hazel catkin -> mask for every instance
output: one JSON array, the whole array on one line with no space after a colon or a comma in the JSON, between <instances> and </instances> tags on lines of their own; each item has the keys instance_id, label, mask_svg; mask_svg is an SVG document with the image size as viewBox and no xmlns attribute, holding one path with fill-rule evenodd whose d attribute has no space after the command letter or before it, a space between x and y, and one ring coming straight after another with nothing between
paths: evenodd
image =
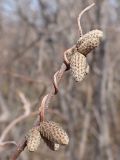
<instances>
[{"instance_id":1,"label":"hazel catkin","mask_svg":"<svg viewBox=\"0 0 120 160\"><path fill-rule=\"evenodd\" d=\"M60 145L56 143L51 141L44 137L42 137L44 141L49 148L50 149L53 151L55 151L59 150Z\"/></svg>"},{"instance_id":2,"label":"hazel catkin","mask_svg":"<svg viewBox=\"0 0 120 160\"><path fill-rule=\"evenodd\" d=\"M66 145L69 143L69 138L67 134L62 128L63 127L61 127L56 123L52 121L44 121L40 123L40 125L39 130L41 135L46 138L52 142L59 144Z\"/></svg>"},{"instance_id":3,"label":"hazel catkin","mask_svg":"<svg viewBox=\"0 0 120 160\"><path fill-rule=\"evenodd\" d=\"M79 82L83 80L89 72L89 66L87 62L86 57L82 54L78 52L76 52L76 53L72 55L70 62L70 66L71 72L72 75L77 82Z\"/></svg>"},{"instance_id":4,"label":"hazel catkin","mask_svg":"<svg viewBox=\"0 0 120 160\"><path fill-rule=\"evenodd\" d=\"M81 37L80 38L77 42L76 47L77 47L77 51L86 56L87 54L100 44L101 39L102 41L103 36L103 32L99 30L93 30L87 33Z\"/></svg>"},{"instance_id":5,"label":"hazel catkin","mask_svg":"<svg viewBox=\"0 0 120 160\"><path fill-rule=\"evenodd\" d=\"M40 143L41 136L40 133L37 129L33 128L30 130L29 131L26 137L27 143L27 147L29 151L36 151Z\"/></svg>"}]
</instances>

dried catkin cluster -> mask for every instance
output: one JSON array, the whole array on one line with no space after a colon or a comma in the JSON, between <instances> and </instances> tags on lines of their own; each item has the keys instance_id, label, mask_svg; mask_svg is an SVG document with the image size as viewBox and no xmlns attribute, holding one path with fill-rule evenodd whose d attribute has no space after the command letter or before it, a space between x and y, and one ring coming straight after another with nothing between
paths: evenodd
<instances>
[{"instance_id":1,"label":"dried catkin cluster","mask_svg":"<svg viewBox=\"0 0 120 160\"><path fill-rule=\"evenodd\" d=\"M40 139L42 136L42 138L47 145L51 150L55 151L59 149L60 145L67 145L69 142L69 138L67 134L57 123L50 121L44 121L39 124L41 125L35 128L32 128L28 133L26 137L27 143L27 147L29 151L33 151L37 150L38 147L40 143Z\"/></svg>"},{"instance_id":2,"label":"dried catkin cluster","mask_svg":"<svg viewBox=\"0 0 120 160\"><path fill-rule=\"evenodd\" d=\"M103 35L102 31L98 30L93 30L84 35L78 40L76 45L75 45L71 48L65 52L65 57L64 57L67 64L70 64L70 67L71 73L75 80L79 82L83 80L89 72L89 66L86 59L87 54L96 47L98 46L103 36ZM33 151L37 150L38 146L39 146L41 137L47 145L51 150L55 151L59 149L60 145L67 145L69 142L69 138L67 134L57 123L50 121L44 121L39 124L41 125L34 128L29 131L26 137L27 143L27 147L29 151Z\"/></svg>"},{"instance_id":3,"label":"dried catkin cluster","mask_svg":"<svg viewBox=\"0 0 120 160\"><path fill-rule=\"evenodd\" d=\"M88 65L86 57L88 53L92 51L93 49L99 45L101 40L103 36L103 32L99 30L94 30L92 31L91 31L79 38L79 39L75 45L66 51L65 50L64 56L64 60L66 64L69 68L70 66L71 73L75 80L79 82L81 82L86 76L89 72L89 65ZM69 142L69 138L66 132L56 123L52 121L42 121L39 126L32 128L28 133L26 137L27 143L27 147L29 151L36 151L40 143L40 139L42 138L46 144L51 150L55 151L59 149L60 145L67 145Z\"/></svg>"},{"instance_id":4,"label":"dried catkin cluster","mask_svg":"<svg viewBox=\"0 0 120 160\"><path fill-rule=\"evenodd\" d=\"M67 64L69 61L72 76L73 76L76 81L81 82L86 76L89 72L89 65L88 65L86 57L88 53L92 51L93 49L99 45L101 40L102 40L103 36L103 32L99 30L93 30L89 32L81 37L80 38L77 42L77 44L70 49L65 52L66 57L63 58L66 58Z\"/></svg>"}]
</instances>

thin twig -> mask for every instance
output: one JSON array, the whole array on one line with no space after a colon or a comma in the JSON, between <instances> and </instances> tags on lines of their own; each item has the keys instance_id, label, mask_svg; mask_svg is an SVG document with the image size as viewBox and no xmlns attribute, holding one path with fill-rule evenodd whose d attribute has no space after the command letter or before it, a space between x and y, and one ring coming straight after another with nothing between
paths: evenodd
<instances>
[{"instance_id":1,"label":"thin twig","mask_svg":"<svg viewBox=\"0 0 120 160\"><path fill-rule=\"evenodd\" d=\"M40 83L38 84L42 83L42 81L33 79L30 77L25 75L21 75L21 74L9 71L5 70L0 70L0 74L9 75L15 78L18 78L25 81L35 83Z\"/></svg>"},{"instance_id":2,"label":"thin twig","mask_svg":"<svg viewBox=\"0 0 120 160\"><path fill-rule=\"evenodd\" d=\"M79 15L77 20L80 33L80 36L84 36L83 35L81 24L81 18L84 13L96 4L94 3L92 3L92 4L85 8Z\"/></svg>"},{"instance_id":3,"label":"thin twig","mask_svg":"<svg viewBox=\"0 0 120 160\"><path fill-rule=\"evenodd\" d=\"M8 106L7 106L3 97L0 91L0 107L1 105L2 114L0 114L0 122L8 121L10 116L9 109L8 111Z\"/></svg>"},{"instance_id":4,"label":"thin twig","mask_svg":"<svg viewBox=\"0 0 120 160\"><path fill-rule=\"evenodd\" d=\"M10 158L10 160L16 160L17 158L18 156L19 158L20 153L24 150L26 146L26 142L27 142L25 138L22 140L22 141L17 147L14 153Z\"/></svg>"},{"instance_id":5,"label":"thin twig","mask_svg":"<svg viewBox=\"0 0 120 160\"><path fill-rule=\"evenodd\" d=\"M3 132L1 136L0 137L0 144L3 142L6 137L6 136L11 129L12 128L19 122L27 117L30 113L30 104L26 98L25 97L23 93L22 92L18 92L19 96L20 96L21 100L23 103L24 104L23 107L25 111L23 115L21 115L17 118L12 121L6 128Z\"/></svg>"},{"instance_id":6,"label":"thin twig","mask_svg":"<svg viewBox=\"0 0 120 160\"><path fill-rule=\"evenodd\" d=\"M2 146L2 148L6 146L7 145L8 146L9 145L13 145L17 146L17 145L15 141L6 141L1 143L0 144L0 149Z\"/></svg>"}]
</instances>

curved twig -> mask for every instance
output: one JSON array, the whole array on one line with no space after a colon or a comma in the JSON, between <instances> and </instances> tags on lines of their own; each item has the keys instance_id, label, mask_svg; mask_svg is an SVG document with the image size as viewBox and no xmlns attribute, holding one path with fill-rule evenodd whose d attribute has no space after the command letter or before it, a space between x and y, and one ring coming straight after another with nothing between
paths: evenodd
<instances>
[{"instance_id":1,"label":"curved twig","mask_svg":"<svg viewBox=\"0 0 120 160\"><path fill-rule=\"evenodd\" d=\"M17 118L12 121L6 128L3 132L1 136L0 137L0 144L3 142L6 136L11 129L12 127L13 129L13 125L14 126L19 122L27 117L30 113L30 104L26 98L25 97L23 93L22 92L18 92L19 96L20 96L21 100L23 103L24 104L23 107L25 111L23 115L21 115Z\"/></svg>"},{"instance_id":2,"label":"curved twig","mask_svg":"<svg viewBox=\"0 0 120 160\"><path fill-rule=\"evenodd\" d=\"M55 93L55 90L54 85L53 85L49 93L49 94L46 95L43 99L41 104L39 108L39 112L40 112L38 117L36 122L34 126L38 126L40 123L40 121L43 120L44 117L43 116L41 120L41 117L40 117L42 113L43 115L45 114L43 113L45 108L47 108L52 98ZM11 160L16 160L19 156L22 151L23 151L26 146L26 139L24 139L18 146L15 151L12 155L10 159ZM63 63L58 71L57 75L56 76L57 83L58 85L63 75L67 68L67 66ZM41 110L42 112L41 114Z\"/></svg>"},{"instance_id":3,"label":"curved twig","mask_svg":"<svg viewBox=\"0 0 120 160\"><path fill-rule=\"evenodd\" d=\"M81 24L81 18L84 13L96 4L94 3L92 3L92 4L85 8L79 15L77 19L79 31L80 31L80 36L84 36L83 35Z\"/></svg>"},{"instance_id":4,"label":"curved twig","mask_svg":"<svg viewBox=\"0 0 120 160\"><path fill-rule=\"evenodd\" d=\"M54 78L53 84L50 91L43 99L41 104L39 108L39 112L37 120L35 123L34 127L39 125L42 120L43 122L44 118L44 114L45 108L48 108L49 104L51 101L52 97L56 94L57 94L58 90L58 86L60 82L62 77L63 77L65 71L70 69L69 66L69 62L67 58L65 52L64 55L64 61L59 70L55 73ZM22 151L23 151L26 146L26 139L24 139L16 149L14 153L12 155L10 159L11 160L16 160L19 156ZM78 19L78 23L79 29L82 35L82 31L80 21L81 17L85 11L86 11L91 8L94 4L93 2L93 4L84 9L79 15Z\"/></svg>"},{"instance_id":5,"label":"curved twig","mask_svg":"<svg viewBox=\"0 0 120 160\"><path fill-rule=\"evenodd\" d=\"M13 145L17 146L17 145L15 141L6 141L1 143L0 144L0 149L2 146L2 148L6 146L7 145Z\"/></svg>"}]
</instances>

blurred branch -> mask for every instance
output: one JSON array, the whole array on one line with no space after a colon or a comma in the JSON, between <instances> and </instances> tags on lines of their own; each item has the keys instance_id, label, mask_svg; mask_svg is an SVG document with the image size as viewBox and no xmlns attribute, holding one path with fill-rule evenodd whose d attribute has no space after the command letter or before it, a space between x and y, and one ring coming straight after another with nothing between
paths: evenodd
<instances>
[{"instance_id":1,"label":"blurred branch","mask_svg":"<svg viewBox=\"0 0 120 160\"><path fill-rule=\"evenodd\" d=\"M0 149L2 146L2 148L9 145L13 145L17 146L17 143L14 141L4 141L6 142L1 142L0 145Z\"/></svg>"},{"instance_id":2,"label":"blurred branch","mask_svg":"<svg viewBox=\"0 0 120 160\"><path fill-rule=\"evenodd\" d=\"M0 91L0 104L2 112L2 114L0 116L0 122L3 122L8 120L10 115L8 108L8 106L7 106L3 97Z\"/></svg>"},{"instance_id":3,"label":"blurred branch","mask_svg":"<svg viewBox=\"0 0 120 160\"><path fill-rule=\"evenodd\" d=\"M3 143L3 142L6 137L8 133L16 124L24 119L29 115L31 111L30 110L30 106L31 106L29 101L28 101L23 93L19 91L18 93L21 100L23 104L24 114L19 116L19 117L13 120L4 130L0 137L0 144Z\"/></svg>"},{"instance_id":4,"label":"blurred branch","mask_svg":"<svg viewBox=\"0 0 120 160\"><path fill-rule=\"evenodd\" d=\"M81 138L80 145L79 144L80 159L83 159L84 157L87 145L87 141L90 125L91 117L91 113L92 99L92 93L93 95L92 90L91 85L92 87L91 83L92 85L92 80L90 80L90 85L88 87L87 98L86 102L87 100L86 105L86 109L84 114L83 127Z\"/></svg>"},{"instance_id":5,"label":"blurred branch","mask_svg":"<svg viewBox=\"0 0 120 160\"><path fill-rule=\"evenodd\" d=\"M79 149L80 153L80 159L83 159L86 149L87 143L88 131L90 124L90 113L88 110L87 113L85 113L83 124L83 127L82 136Z\"/></svg>"},{"instance_id":6,"label":"blurred branch","mask_svg":"<svg viewBox=\"0 0 120 160\"><path fill-rule=\"evenodd\" d=\"M14 56L13 61L14 62L24 56L25 53L35 46L37 42L39 42L44 34L45 33L40 33L35 40L34 40L28 45L20 52L16 55Z\"/></svg>"},{"instance_id":7,"label":"blurred branch","mask_svg":"<svg viewBox=\"0 0 120 160\"><path fill-rule=\"evenodd\" d=\"M27 16L23 13L21 7L19 5L17 11L19 15L23 20L24 21L29 25L27 26L29 26L34 30L36 34L40 34L38 33L40 32L36 26L32 21L31 23Z\"/></svg>"},{"instance_id":8,"label":"blurred branch","mask_svg":"<svg viewBox=\"0 0 120 160\"><path fill-rule=\"evenodd\" d=\"M41 81L39 80L32 79L31 77L24 75L23 75L13 72L5 70L0 70L0 74L10 75L11 76L16 78L20 78L22 80L29 82L38 83L38 84L42 83L42 79Z\"/></svg>"}]
</instances>

